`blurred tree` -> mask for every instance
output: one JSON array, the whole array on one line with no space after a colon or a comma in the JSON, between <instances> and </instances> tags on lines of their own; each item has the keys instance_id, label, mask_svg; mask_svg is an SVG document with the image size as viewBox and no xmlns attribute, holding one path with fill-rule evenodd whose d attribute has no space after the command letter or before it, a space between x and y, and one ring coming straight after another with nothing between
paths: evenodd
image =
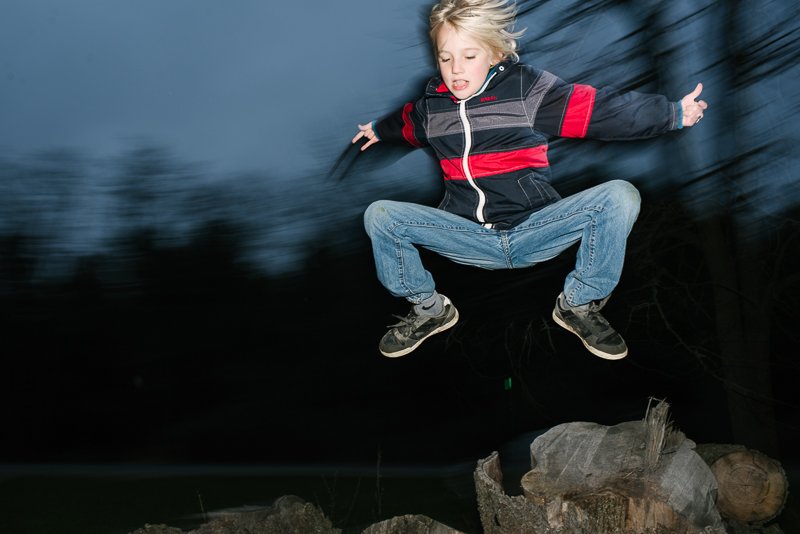
<instances>
[{"instance_id":1,"label":"blurred tree","mask_svg":"<svg viewBox=\"0 0 800 534\"><path fill-rule=\"evenodd\" d=\"M788 129L785 116L771 123L772 129L755 115L769 111L762 96L776 93L770 88L777 84L785 90L792 83L796 93L797 75L792 71L800 54L799 6L784 2L670 2L614 0L521 1L521 22L535 21L535 33L524 42L525 53L572 59L559 65L573 80L671 95L676 99L689 92L699 80L705 83L703 98L710 102L709 116L699 128L659 141L657 173L670 179L659 186L661 191L677 191L695 222L670 229L684 233L681 240L701 253L709 273L712 302L697 301L695 287L684 285L687 302L693 302L713 315L717 349L682 339L682 346L696 354L705 369L725 383L734 440L770 454L778 453L778 438L775 424L771 327L775 306L787 309L797 296L774 290L784 282L778 278L781 244L772 239L776 228L786 223L798 232L797 224L775 212L797 204L797 172L785 166L786 157L798 158L783 148L790 141L781 134L796 138L796 128ZM592 34L592 50L582 46L589 30L599 25L607 30L604 44ZM567 176L580 174L579 159L567 163ZM688 332L672 331L677 338L688 337ZM662 320L669 325L674 319L664 315ZM645 150L654 148L652 143L644 143ZM604 146L606 163L610 152Z\"/></svg>"}]
</instances>

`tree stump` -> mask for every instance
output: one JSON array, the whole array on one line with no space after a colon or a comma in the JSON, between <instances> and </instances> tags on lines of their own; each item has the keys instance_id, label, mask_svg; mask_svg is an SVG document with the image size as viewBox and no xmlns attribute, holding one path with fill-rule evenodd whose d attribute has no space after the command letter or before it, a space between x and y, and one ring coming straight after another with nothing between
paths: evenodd
<instances>
[{"instance_id":1,"label":"tree stump","mask_svg":"<svg viewBox=\"0 0 800 534\"><path fill-rule=\"evenodd\" d=\"M698 446L697 450L709 466L717 481L719 489L717 507L724 518L744 523L762 524L776 518L782 511L788 497L788 479L780 463L758 451L748 449L742 445L704 444Z\"/></svg>"},{"instance_id":2,"label":"tree stump","mask_svg":"<svg viewBox=\"0 0 800 534\"><path fill-rule=\"evenodd\" d=\"M668 404L661 402L652 410L648 409L644 420L621 423L611 427L585 422L569 423L557 426L536 438L530 446L532 468L521 480L525 503L502 494L502 478L496 456L481 463L475 477L482 522L486 533L529 532L543 534L595 534L599 532L606 534L704 533L725 534L725 526L716 507L717 482L708 465L694 450L695 444L666 423Z\"/></svg>"},{"instance_id":3,"label":"tree stump","mask_svg":"<svg viewBox=\"0 0 800 534\"><path fill-rule=\"evenodd\" d=\"M498 452L494 451L489 457L478 461L474 476L479 513L484 534L515 534L522 533L531 534L548 532L547 516L522 495L510 496L503 492L502 473Z\"/></svg>"}]
</instances>

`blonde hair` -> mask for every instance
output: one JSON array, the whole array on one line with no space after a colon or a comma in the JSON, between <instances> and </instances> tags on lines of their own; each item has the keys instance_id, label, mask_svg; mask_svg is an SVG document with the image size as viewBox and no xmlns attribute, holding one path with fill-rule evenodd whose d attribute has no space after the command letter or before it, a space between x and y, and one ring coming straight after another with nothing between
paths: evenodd
<instances>
[{"instance_id":1,"label":"blonde hair","mask_svg":"<svg viewBox=\"0 0 800 534\"><path fill-rule=\"evenodd\" d=\"M429 34L434 48L434 54L438 53L436 40L439 30L445 25L449 25L458 31L467 33L481 42L488 48L492 56L499 56L505 59L519 60L517 39L524 33L524 29L516 32L513 29L517 12L515 2L506 0L442 0L432 8L429 20L430 26Z\"/></svg>"}]
</instances>

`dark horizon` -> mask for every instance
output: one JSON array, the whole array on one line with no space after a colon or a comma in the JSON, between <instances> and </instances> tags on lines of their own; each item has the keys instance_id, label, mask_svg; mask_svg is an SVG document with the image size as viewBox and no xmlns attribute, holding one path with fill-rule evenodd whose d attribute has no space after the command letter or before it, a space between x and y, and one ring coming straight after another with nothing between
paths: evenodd
<instances>
[{"instance_id":1,"label":"dark horizon","mask_svg":"<svg viewBox=\"0 0 800 534\"><path fill-rule=\"evenodd\" d=\"M455 265L426 252L426 260L463 311L460 323L449 333L433 339L411 355L395 360L380 357L376 344L392 313L404 313L403 305L386 295L375 279L367 239L342 250L321 239L302 270L274 279L249 268L240 258L236 230L220 222L208 226L185 245L160 245L152 233L141 232L118 242L118 254L84 258L70 277L48 282L24 279L25 239L4 240L4 278L17 277L3 295L3 335L10 386L3 390L10 425L17 430L4 441L0 462L273 462L276 454L284 462L371 461L379 448L388 462L467 460L521 434L578 419L610 424L642 418L650 396L670 402L676 426L697 442L733 441L763 449L760 434L748 441L733 433L725 397L724 358L713 339L713 288L707 266L681 236L696 224L673 203L645 202L641 218L629 241L631 260L608 313L630 340L631 356L620 362L606 362L589 355L576 339L555 327L549 317L552 298L572 260L569 251L545 265L520 271L492 272ZM766 454L793 455L798 435L791 397L794 372L791 323L774 313L769 353L775 416L771 423L782 446ZM777 304L790 307L794 293L785 293ZM692 278L672 276L676 272L694 273ZM792 280L789 270L774 280ZM314 440L326 435L325 448Z\"/></svg>"}]
</instances>

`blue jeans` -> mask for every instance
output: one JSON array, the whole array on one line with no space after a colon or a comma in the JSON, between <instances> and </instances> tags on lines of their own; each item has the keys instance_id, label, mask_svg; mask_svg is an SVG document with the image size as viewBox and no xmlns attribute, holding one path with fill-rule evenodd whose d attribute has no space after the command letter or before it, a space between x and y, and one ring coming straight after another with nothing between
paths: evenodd
<instances>
[{"instance_id":1,"label":"blue jeans","mask_svg":"<svg viewBox=\"0 0 800 534\"><path fill-rule=\"evenodd\" d=\"M434 294L435 284L432 275L423 267L417 247L428 249L458 263L489 269L510 269L528 267L552 259L580 240L574 269L566 277L563 290L569 305L579 305L607 297L619 282L624 260L627 238L639 212L640 196L636 188L628 182L614 179L555 202L532 214L524 221L511 229L501 230L488 229L472 221L436 208L412 203L383 200L373 202L364 213L365 228L371 240L378 278L391 294L417 304Z\"/></svg>"}]
</instances>

